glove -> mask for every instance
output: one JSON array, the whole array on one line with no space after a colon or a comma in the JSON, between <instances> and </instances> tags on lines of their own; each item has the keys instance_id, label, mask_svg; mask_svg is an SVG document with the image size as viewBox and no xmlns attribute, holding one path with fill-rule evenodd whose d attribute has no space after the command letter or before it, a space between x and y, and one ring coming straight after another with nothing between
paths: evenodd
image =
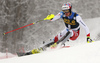
<instances>
[{"instance_id":1,"label":"glove","mask_svg":"<svg viewBox=\"0 0 100 63\"><path fill-rule=\"evenodd\" d=\"M90 38L90 37L87 36L87 43L95 42L91 39Z\"/></svg>"},{"instance_id":2,"label":"glove","mask_svg":"<svg viewBox=\"0 0 100 63\"><path fill-rule=\"evenodd\" d=\"M55 15L54 14L50 14L52 15L48 15L45 19L44 17L44 20L52 20L53 19Z\"/></svg>"},{"instance_id":3,"label":"glove","mask_svg":"<svg viewBox=\"0 0 100 63\"><path fill-rule=\"evenodd\" d=\"M93 42L91 38L90 40L90 34L91 33L87 34L87 43L89 43Z\"/></svg>"}]
</instances>

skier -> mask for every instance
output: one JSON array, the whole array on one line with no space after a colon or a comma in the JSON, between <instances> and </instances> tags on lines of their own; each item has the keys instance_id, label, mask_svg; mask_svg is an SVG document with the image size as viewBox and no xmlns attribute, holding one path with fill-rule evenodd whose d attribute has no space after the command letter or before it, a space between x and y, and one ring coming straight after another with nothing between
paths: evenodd
<instances>
[{"instance_id":1,"label":"skier","mask_svg":"<svg viewBox=\"0 0 100 63\"><path fill-rule=\"evenodd\" d=\"M90 34L89 30L87 26L83 21L81 17L76 13L72 11L72 5L68 2L65 4L63 4L62 9L61 13L60 11L55 17L54 14L49 15L43 20L47 20L54 21L61 18L63 19L66 27L63 31L56 36L55 35L54 40L47 44L43 47L42 48L34 49L30 52L27 52L25 55L33 54L38 53L43 50L46 48L44 47L48 47L52 46L53 47L54 46L55 47L58 43L63 42L63 43L70 39L70 40L74 40L73 41L77 39L79 35L80 31L80 25L83 27L86 33L87 39L87 43L93 42L91 38L90 39Z\"/></svg>"}]
</instances>

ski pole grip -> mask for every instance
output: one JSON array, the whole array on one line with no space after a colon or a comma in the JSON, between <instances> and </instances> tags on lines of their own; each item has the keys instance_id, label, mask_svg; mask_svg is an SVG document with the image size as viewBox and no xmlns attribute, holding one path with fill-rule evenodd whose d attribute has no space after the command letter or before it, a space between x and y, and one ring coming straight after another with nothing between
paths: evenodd
<instances>
[{"instance_id":1,"label":"ski pole grip","mask_svg":"<svg viewBox=\"0 0 100 63\"><path fill-rule=\"evenodd\" d=\"M2 34L5 35L5 33Z\"/></svg>"}]
</instances>

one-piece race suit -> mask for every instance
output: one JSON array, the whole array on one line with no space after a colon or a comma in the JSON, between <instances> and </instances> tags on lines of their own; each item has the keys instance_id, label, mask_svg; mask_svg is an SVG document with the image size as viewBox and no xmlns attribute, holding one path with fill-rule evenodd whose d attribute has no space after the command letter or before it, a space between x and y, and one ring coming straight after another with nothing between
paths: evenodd
<instances>
[{"instance_id":1,"label":"one-piece race suit","mask_svg":"<svg viewBox=\"0 0 100 63\"><path fill-rule=\"evenodd\" d=\"M78 25L81 25L85 30L87 35L91 34L90 33L88 28L87 25L86 25L78 14L74 12L72 12L70 16L66 17L66 16L62 11L58 13L51 21L54 21L60 18L62 18L64 21L66 28L60 33L56 36L55 35L54 41L56 42L62 38L64 35L65 37L65 35L68 31L69 29L71 33L72 31L72 34L70 38L72 40L76 40L79 35L80 30L80 26Z\"/></svg>"}]
</instances>

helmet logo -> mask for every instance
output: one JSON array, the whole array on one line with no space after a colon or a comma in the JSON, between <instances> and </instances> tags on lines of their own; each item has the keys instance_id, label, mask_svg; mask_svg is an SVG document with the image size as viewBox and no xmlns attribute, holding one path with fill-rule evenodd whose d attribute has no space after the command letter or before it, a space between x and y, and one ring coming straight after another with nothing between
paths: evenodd
<instances>
[{"instance_id":1,"label":"helmet logo","mask_svg":"<svg viewBox=\"0 0 100 63\"><path fill-rule=\"evenodd\" d=\"M62 10L66 10L70 9L68 5L66 6L62 6Z\"/></svg>"},{"instance_id":2,"label":"helmet logo","mask_svg":"<svg viewBox=\"0 0 100 63\"><path fill-rule=\"evenodd\" d=\"M63 10L71 10L72 5L68 2L69 3L63 4L62 9Z\"/></svg>"}]
</instances>

